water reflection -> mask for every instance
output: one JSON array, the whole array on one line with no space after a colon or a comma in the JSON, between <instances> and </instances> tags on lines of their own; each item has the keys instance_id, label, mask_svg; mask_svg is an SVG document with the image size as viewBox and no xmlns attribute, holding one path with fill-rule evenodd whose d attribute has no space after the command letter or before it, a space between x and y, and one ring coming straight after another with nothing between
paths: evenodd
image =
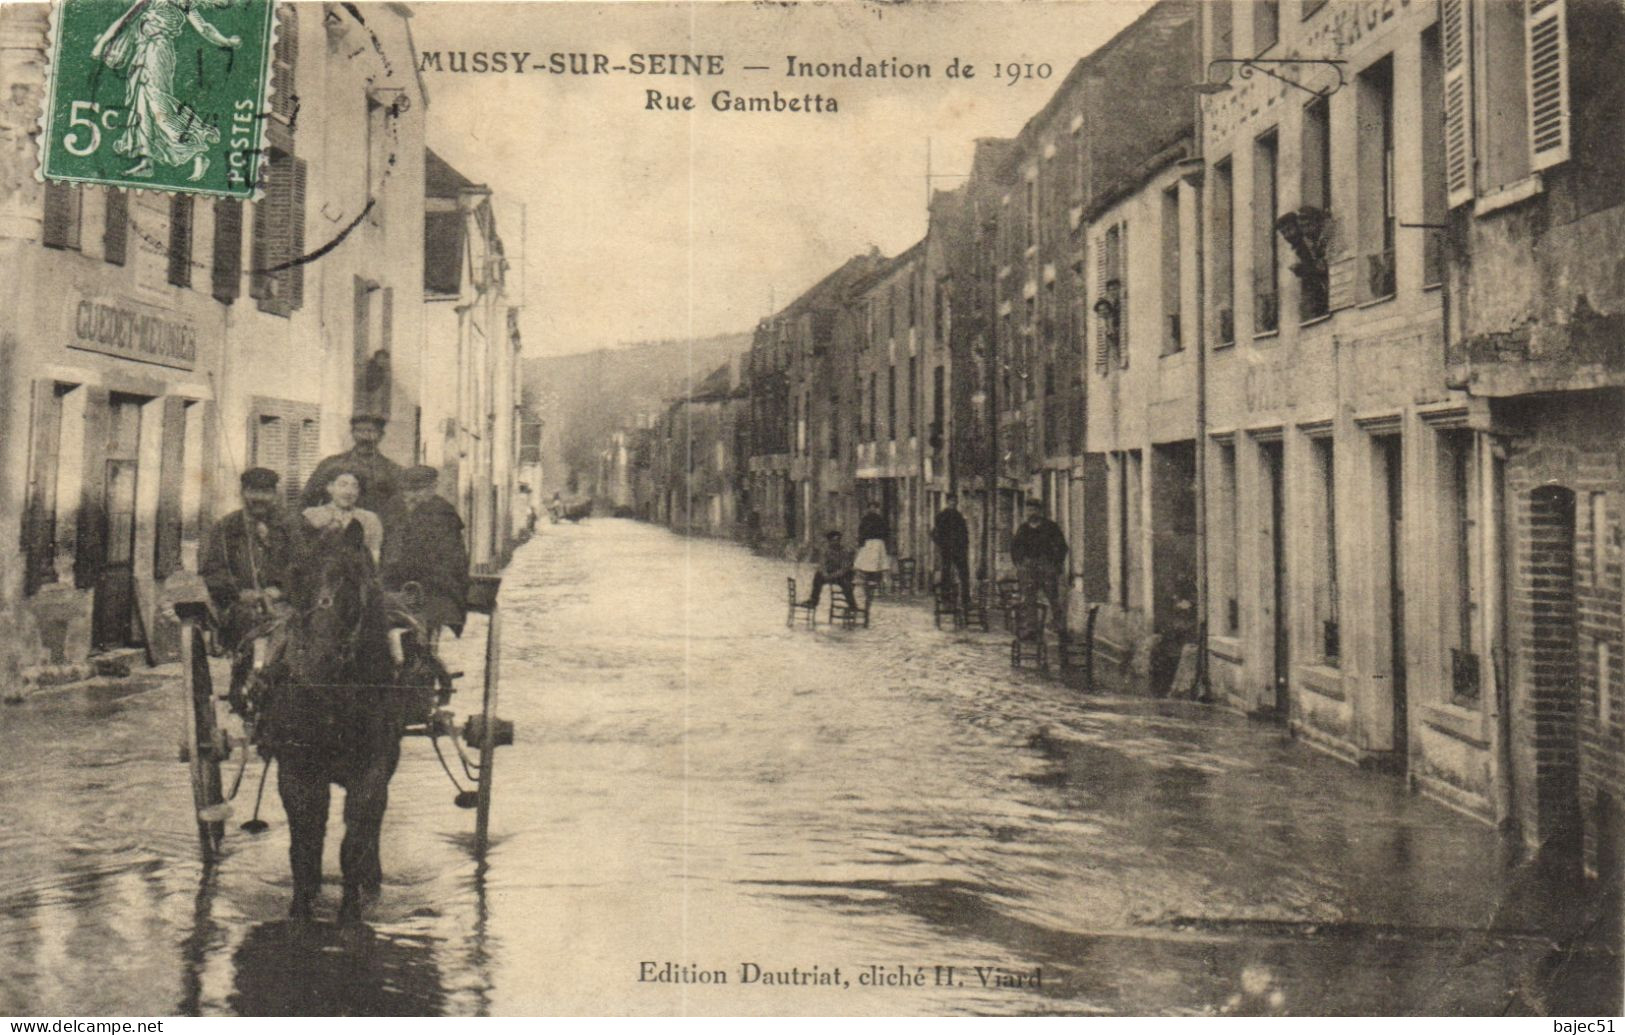
<instances>
[{"instance_id":1,"label":"water reflection","mask_svg":"<svg viewBox=\"0 0 1625 1035\"><path fill-rule=\"evenodd\" d=\"M998 636L935 631L927 611L883 604L866 632L782 628L784 565L624 521L553 527L517 556L504 585L504 712L520 730L498 769L492 842L483 856L427 744L407 743L383 828L384 898L366 927L283 923L289 900L286 822L274 793L264 802L270 833L248 838L236 826L252 807L249 778L218 869L200 868L184 770L172 757L181 704L174 688L154 683L57 695L7 713L15 741L44 748L0 757L1 1010L13 1013L361 1014L714 1013L1618 1013L1618 925L1549 874L1514 865L1494 831L1406 793L1403 784L1312 754L1277 730L1186 703L1087 698L1009 667ZM717 966L954 966L955 983L875 990L662 987L636 981L643 959ZM475 688L484 631L477 623L447 649ZM983 983L982 973L1042 971L1038 988ZM333 917L337 884L324 887L321 916ZM1590 922L1592 939L1553 954ZM323 871L338 880L335 843Z\"/></svg>"}]
</instances>

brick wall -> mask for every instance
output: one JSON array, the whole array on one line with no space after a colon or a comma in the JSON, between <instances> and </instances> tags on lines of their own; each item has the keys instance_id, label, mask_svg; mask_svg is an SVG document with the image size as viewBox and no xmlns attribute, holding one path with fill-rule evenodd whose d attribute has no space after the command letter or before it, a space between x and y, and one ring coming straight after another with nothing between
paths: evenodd
<instances>
[{"instance_id":1,"label":"brick wall","mask_svg":"<svg viewBox=\"0 0 1625 1035\"><path fill-rule=\"evenodd\" d=\"M1527 433L1515 439L1505 472L1511 555L1508 579L1514 785L1517 815L1528 843L1544 843L1581 829L1586 867L1594 873L1619 857L1618 803L1625 800L1625 670L1620 549L1622 462L1617 430L1625 420L1625 394L1616 390L1507 404L1501 414Z\"/></svg>"}]
</instances>

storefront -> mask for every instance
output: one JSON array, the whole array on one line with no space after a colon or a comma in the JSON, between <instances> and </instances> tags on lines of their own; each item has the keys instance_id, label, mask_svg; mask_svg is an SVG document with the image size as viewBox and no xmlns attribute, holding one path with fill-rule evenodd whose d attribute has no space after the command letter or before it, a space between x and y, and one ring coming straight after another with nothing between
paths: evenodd
<instances>
[{"instance_id":1,"label":"storefront","mask_svg":"<svg viewBox=\"0 0 1625 1035\"><path fill-rule=\"evenodd\" d=\"M26 242L6 242L6 268L16 273L4 284L7 346L17 358L8 371L7 396L19 402L5 416L8 466L21 490L8 498L5 518L20 543L16 576L5 579L3 602L19 632L15 661L23 668L77 665L96 653L135 647L163 657L172 632L162 618L164 585L177 572L195 571L200 540L213 511L212 475L219 433L215 425L214 386L223 329L220 308L205 292L141 282L129 268L70 249L45 248Z\"/></svg>"}]
</instances>

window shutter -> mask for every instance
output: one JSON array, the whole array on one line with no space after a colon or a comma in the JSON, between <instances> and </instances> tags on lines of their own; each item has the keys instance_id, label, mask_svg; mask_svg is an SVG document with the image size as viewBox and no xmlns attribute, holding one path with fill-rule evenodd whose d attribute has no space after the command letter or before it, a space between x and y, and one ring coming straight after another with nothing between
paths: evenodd
<instances>
[{"instance_id":1,"label":"window shutter","mask_svg":"<svg viewBox=\"0 0 1625 1035\"><path fill-rule=\"evenodd\" d=\"M284 419L279 416L259 414L254 417L253 434L253 465L275 470L282 478L281 487L286 494L289 489L285 469L287 453Z\"/></svg>"},{"instance_id":2,"label":"window shutter","mask_svg":"<svg viewBox=\"0 0 1625 1035\"><path fill-rule=\"evenodd\" d=\"M1448 207L1453 208L1472 198L1474 191L1474 155L1471 62L1471 21L1468 0L1440 0L1441 43L1443 63L1443 92L1445 171Z\"/></svg>"},{"instance_id":3,"label":"window shutter","mask_svg":"<svg viewBox=\"0 0 1625 1035\"><path fill-rule=\"evenodd\" d=\"M290 254L291 207L294 163L290 155L273 150L268 163L268 182L262 199L255 203L252 292L264 311L287 314L286 288L287 272L281 268Z\"/></svg>"},{"instance_id":4,"label":"window shutter","mask_svg":"<svg viewBox=\"0 0 1625 1035\"><path fill-rule=\"evenodd\" d=\"M1111 276L1106 238L1102 237L1096 241L1096 301L1106 299L1106 285ZM1095 322L1096 334L1096 347L1095 366L1097 374L1104 376L1107 372L1109 365L1108 349L1109 343L1107 331L1110 321L1097 313Z\"/></svg>"},{"instance_id":5,"label":"window shutter","mask_svg":"<svg viewBox=\"0 0 1625 1035\"><path fill-rule=\"evenodd\" d=\"M85 420L83 443L83 478L81 504L77 524L75 583L78 589L89 589L95 586L99 578L105 553L105 499L107 454L110 414L110 398L108 389L86 385Z\"/></svg>"},{"instance_id":6,"label":"window shutter","mask_svg":"<svg viewBox=\"0 0 1625 1035\"><path fill-rule=\"evenodd\" d=\"M305 482L314 471L320 460L319 452L320 444L320 426L319 419L309 418L301 422L297 472L291 473L290 478L297 482L299 492L303 491Z\"/></svg>"},{"instance_id":7,"label":"window shutter","mask_svg":"<svg viewBox=\"0 0 1625 1035\"><path fill-rule=\"evenodd\" d=\"M1117 255L1118 268L1116 274L1119 281L1118 312L1116 323L1116 348L1120 367L1124 368L1128 367L1129 324L1130 320L1128 271L1129 223L1125 220L1121 225Z\"/></svg>"},{"instance_id":8,"label":"window shutter","mask_svg":"<svg viewBox=\"0 0 1625 1035\"><path fill-rule=\"evenodd\" d=\"M217 201L214 206L215 226L212 253L212 296L228 306L239 296L242 260L241 252L242 218L241 201L223 199Z\"/></svg>"},{"instance_id":9,"label":"window shutter","mask_svg":"<svg viewBox=\"0 0 1625 1035\"><path fill-rule=\"evenodd\" d=\"M79 197L78 188L67 184L47 182L44 194L44 212L42 242L45 247L61 249L78 249L80 245L79 236Z\"/></svg>"},{"instance_id":10,"label":"window shutter","mask_svg":"<svg viewBox=\"0 0 1625 1035\"><path fill-rule=\"evenodd\" d=\"M189 287L191 283L192 233L192 212L193 198L188 195L174 195L170 204L170 231L168 253L168 283L180 287Z\"/></svg>"},{"instance_id":11,"label":"window shutter","mask_svg":"<svg viewBox=\"0 0 1625 1035\"><path fill-rule=\"evenodd\" d=\"M181 506L184 472L185 418L186 400L172 396L163 398L159 477L159 496L157 514L154 571L156 579L164 579L180 568L183 515Z\"/></svg>"},{"instance_id":12,"label":"window shutter","mask_svg":"<svg viewBox=\"0 0 1625 1035\"><path fill-rule=\"evenodd\" d=\"M32 594L43 584L54 581L55 503L54 496L59 460L61 405L54 380L42 379L34 383L32 460L31 464L26 519L23 529L23 549L25 557L25 593Z\"/></svg>"},{"instance_id":13,"label":"window shutter","mask_svg":"<svg viewBox=\"0 0 1625 1035\"><path fill-rule=\"evenodd\" d=\"M381 333L380 349L385 352L392 352L393 295L393 287L383 287L382 292Z\"/></svg>"},{"instance_id":14,"label":"window shutter","mask_svg":"<svg viewBox=\"0 0 1625 1035\"><path fill-rule=\"evenodd\" d=\"M103 248L105 262L121 266L126 265L128 230L128 194L124 191L108 187L105 193Z\"/></svg>"},{"instance_id":15,"label":"window shutter","mask_svg":"<svg viewBox=\"0 0 1625 1035\"><path fill-rule=\"evenodd\" d=\"M302 308L304 292L304 263L295 261L303 258L305 254L305 221L307 166L305 160L293 159L291 163L290 206L290 223L286 252L282 261L296 263L285 271L288 304L290 308Z\"/></svg>"},{"instance_id":16,"label":"window shutter","mask_svg":"<svg viewBox=\"0 0 1625 1035\"><path fill-rule=\"evenodd\" d=\"M1569 61L1566 27L1566 0L1527 0L1526 45L1530 158L1532 170L1538 171L1566 161L1570 157Z\"/></svg>"}]
</instances>

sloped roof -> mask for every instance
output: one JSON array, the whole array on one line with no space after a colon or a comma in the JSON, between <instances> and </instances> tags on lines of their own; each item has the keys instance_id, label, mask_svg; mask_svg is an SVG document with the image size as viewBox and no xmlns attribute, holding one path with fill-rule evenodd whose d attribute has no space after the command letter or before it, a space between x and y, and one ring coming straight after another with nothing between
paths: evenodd
<instances>
[{"instance_id":1,"label":"sloped roof","mask_svg":"<svg viewBox=\"0 0 1625 1035\"><path fill-rule=\"evenodd\" d=\"M485 190L484 185L474 183L459 172L431 149L425 148L425 196L437 198L457 198L461 192L469 190Z\"/></svg>"}]
</instances>

